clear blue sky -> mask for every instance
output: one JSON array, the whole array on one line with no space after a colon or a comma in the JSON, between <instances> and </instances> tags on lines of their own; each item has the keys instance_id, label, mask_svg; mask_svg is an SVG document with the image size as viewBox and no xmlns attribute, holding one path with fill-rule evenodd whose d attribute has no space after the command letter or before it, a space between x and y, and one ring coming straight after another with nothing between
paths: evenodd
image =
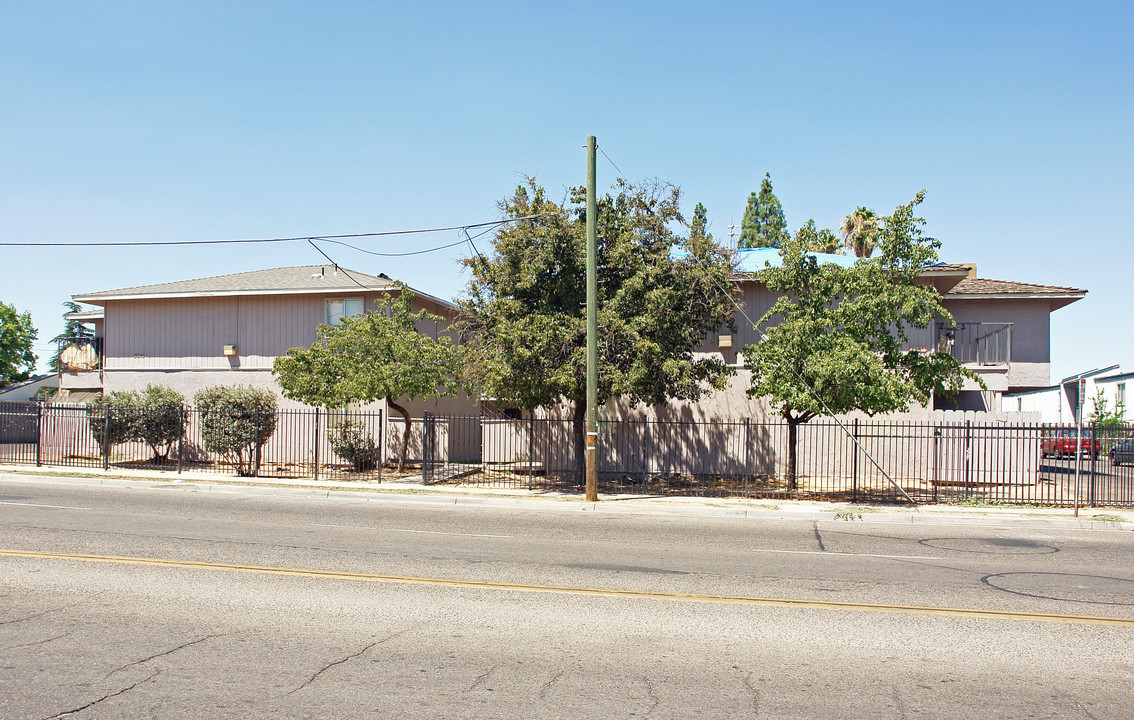
<instances>
[{"instance_id":1,"label":"clear blue sky","mask_svg":"<svg viewBox=\"0 0 1134 720\"><path fill-rule=\"evenodd\" d=\"M0 241L192 240L332 234L455 225L496 219L496 203L528 174L556 191L585 181L584 138L591 133L628 179L661 178L683 187L688 211L698 200L708 207L713 233L723 236L767 170L793 229L810 218L829 227L859 204L887 213L925 187L928 232L943 241L942 260L977 263L980 276L1087 288L1088 298L1052 314L1052 379L1115 361L1134 371L1134 334L1130 332L1131 230L1134 225L1134 12L1130 3L597 3L3 2L0 8ZM61 303L74 293L323 261L309 245L141 249L0 249L0 299L33 314L44 360L61 325ZM390 275L438 296L455 297L467 282L457 262L464 249L401 259L380 259L339 247L329 253L343 267ZM453 233L365 241L372 250L405 251L459 240ZM600 156L600 188L619 174Z\"/></svg>"}]
</instances>

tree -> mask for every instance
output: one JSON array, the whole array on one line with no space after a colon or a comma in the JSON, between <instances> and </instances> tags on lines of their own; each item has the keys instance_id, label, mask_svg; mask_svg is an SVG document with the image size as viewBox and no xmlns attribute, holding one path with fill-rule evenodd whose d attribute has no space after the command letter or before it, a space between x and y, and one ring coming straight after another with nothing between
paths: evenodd
<instances>
[{"instance_id":1,"label":"tree","mask_svg":"<svg viewBox=\"0 0 1134 720\"><path fill-rule=\"evenodd\" d=\"M200 416L203 443L207 451L220 454L234 464L240 476L258 476L262 449L275 430L277 419L276 396L268 390L242 386L212 386L203 389L195 394L194 401Z\"/></svg>"},{"instance_id":2,"label":"tree","mask_svg":"<svg viewBox=\"0 0 1134 720\"><path fill-rule=\"evenodd\" d=\"M780 247L789 239L782 207L773 190L770 176L767 172L758 193L751 193L742 219L741 232L738 243L738 248Z\"/></svg>"},{"instance_id":3,"label":"tree","mask_svg":"<svg viewBox=\"0 0 1134 720\"><path fill-rule=\"evenodd\" d=\"M745 365L752 373L749 395L766 396L789 425L789 487L796 488L798 426L816 417L858 410L869 414L907 410L911 403L928 404L934 394L956 394L965 378L980 380L948 354L904 349L908 328L925 328L938 317L953 322L934 287L917 283L921 268L936 261L939 241L922 235L924 220L914 215L914 209L925 198L923 190L909 204L898 207L885 221L877 235L879 258L858 260L851 269L817 262L800 233L781 250L782 267L765 269L760 276L770 290L781 295L756 326L766 328L764 340L743 350Z\"/></svg>"},{"instance_id":4,"label":"tree","mask_svg":"<svg viewBox=\"0 0 1134 720\"><path fill-rule=\"evenodd\" d=\"M110 393L99 394L85 405L90 430L99 446L101 455L108 458L113 446L133 439L135 435L135 422L137 407L137 398L134 393L125 391L115 391Z\"/></svg>"},{"instance_id":5,"label":"tree","mask_svg":"<svg viewBox=\"0 0 1134 720\"><path fill-rule=\"evenodd\" d=\"M856 257L869 258L877 247L882 219L877 216L873 210L861 206L849 215L843 218L840 231L847 249L854 253Z\"/></svg>"},{"instance_id":6,"label":"tree","mask_svg":"<svg viewBox=\"0 0 1134 720\"><path fill-rule=\"evenodd\" d=\"M93 331L80 321L68 318L71 313L81 312L82 308L78 303L71 301L65 301L63 305L65 309L63 316L66 324L63 332L53 338L52 342L57 345L49 365L51 372L56 373L60 372L60 357L64 348L61 342L73 338L92 338L94 335Z\"/></svg>"},{"instance_id":7,"label":"tree","mask_svg":"<svg viewBox=\"0 0 1134 720\"><path fill-rule=\"evenodd\" d=\"M660 183L637 187L620 181L614 191L597 200L597 248L599 352L598 403L615 397L654 405L670 399L695 400L711 388L723 388L731 371L720 359L693 355L708 333L732 322L729 255L696 229L686 241L671 229L683 220L679 212L680 190ZM473 274L461 307L466 318L457 326L470 342L485 395L529 410L572 403L577 478L582 482L586 388L585 313L585 192L577 187L563 206L548 199L546 191L531 179L499 204L505 218L539 217L509 224L497 231L491 256L475 256L464 262ZM670 252L684 244L684 256Z\"/></svg>"},{"instance_id":8,"label":"tree","mask_svg":"<svg viewBox=\"0 0 1134 720\"><path fill-rule=\"evenodd\" d=\"M414 293L402 283L396 283L398 293L377 300L377 310L345 318L335 327L320 325L316 342L309 348L294 348L275 361L273 371L286 397L308 404L333 408L385 398L389 407L403 415L405 424L398 461L399 472L403 469L409 441L411 420L408 411L398 400L456 393L459 386L460 358L452 339L447 336L433 337L418 330L419 325L443 322L443 318L423 310L413 312Z\"/></svg>"},{"instance_id":9,"label":"tree","mask_svg":"<svg viewBox=\"0 0 1134 720\"><path fill-rule=\"evenodd\" d=\"M33 352L33 344L38 334L32 323L30 312L18 313L14 306L0 302L0 387L28 380L35 368L37 357Z\"/></svg>"},{"instance_id":10,"label":"tree","mask_svg":"<svg viewBox=\"0 0 1134 720\"><path fill-rule=\"evenodd\" d=\"M184 429L184 396L171 388L149 384L144 390L137 394L135 399L136 415L134 434L135 438L145 443L152 449L154 462L163 463L168 459L169 453L181 437Z\"/></svg>"},{"instance_id":11,"label":"tree","mask_svg":"<svg viewBox=\"0 0 1134 720\"><path fill-rule=\"evenodd\" d=\"M1098 388L1095 395L1092 399L1092 410L1087 419L1088 424L1097 428L1110 429L1122 428L1125 423L1125 404L1119 400L1112 411L1109 407L1109 401L1102 388Z\"/></svg>"},{"instance_id":12,"label":"tree","mask_svg":"<svg viewBox=\"0 0 1134 720\"><path fill-rule=\"evenodd\" d=\"M695 207L689 224L690 228L689 241L697 243L704 241L712 242L713 238L711 234L707 232L707 211L703 204L698 203Z\"/></svg>"},{"instance_id":13,"label":"tree","mask_svg":"<svg viewBox=\"0 0 1134 720\"><path fill-rule=\"evenodd\" d=\"M818 228L813 219L809 219L806 224L796 231L795 238L796 242L802 242L809 251L814 252L832 254L841 254L843 245L838 236L831 230L827 228Z\"/></svg>"}]
</instances>

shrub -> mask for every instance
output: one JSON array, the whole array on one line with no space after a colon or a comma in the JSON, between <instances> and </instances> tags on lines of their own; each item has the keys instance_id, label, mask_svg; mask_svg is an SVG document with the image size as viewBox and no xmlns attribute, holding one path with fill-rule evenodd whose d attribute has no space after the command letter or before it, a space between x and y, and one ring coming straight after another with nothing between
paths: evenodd
<instances>
[{"instance_id":1,"label":"shrub","mask_svg":"<svg viewBox=\"0 0 1134 720\"><path fill-rule=\"evenodd\" d=\"M347 420L332 428L329 434L329 438L332 450L338 455L352 464L353 468L356 472L364 472L372 470L376 467L380 459L380 450L374 439L361 422Z\"/></svg>"},{"instance_id":2,"label":"shrub","mask_svg":"<svg viewBox=\"0 0 1134 720\"><path fill-rule=\"evenodd\" d=\"M134 436L134 427L137 408L137 397L133 392L116 391L108 394L100 394L86 404L89 427L104 457L108 457L112 446L132 440Z\"/></svg>"},{"instance_id":3,"label":"shrub","mask_svg":"<svg viewBox=\"0 0 1134 720\"><path fill-rule=\"evenodd\" d=\"M211 386L196 393L194 401L201 415L201 433L205 449L210 452L218 453L233 463L239 476L256 476L259 470L261 450L275 430L277 417L277 402L274 394L266 390L242 386Z\"/></svg>"},{"instance_id":4,"label":"shrub","mask_svg":"<svg viewBox=\"0 0 1134 720\"><path fill-rule=\"evenodd\" d=\"M148 385L143 392L137 394L135 402L137 414L134 430L134 436L148 445L153 451L155 461L164 462L168 459L169 452L182 435L184 424L184 416L182 408L185 399L178 391L162 386Z\"/></svg>"}]
</instances>

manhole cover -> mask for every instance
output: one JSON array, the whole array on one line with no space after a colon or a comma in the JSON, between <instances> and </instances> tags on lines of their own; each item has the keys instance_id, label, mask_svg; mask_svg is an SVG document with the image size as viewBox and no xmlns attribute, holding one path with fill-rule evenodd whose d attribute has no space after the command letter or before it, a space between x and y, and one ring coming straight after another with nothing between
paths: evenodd
<instances>
[{"instance_id":1,"label":"manhole cover","mask_svg":"<svg viewBox=\"0 0 1134 720\"><path fill-rule=\"evenodd\" d=\"M982 578L982 582L998 590L1022 596L1073 602L1125 606L1134 606L1134 581L1128 579L1080 574L1036 572L995 573Z\"/></svg>"}]
</instances>

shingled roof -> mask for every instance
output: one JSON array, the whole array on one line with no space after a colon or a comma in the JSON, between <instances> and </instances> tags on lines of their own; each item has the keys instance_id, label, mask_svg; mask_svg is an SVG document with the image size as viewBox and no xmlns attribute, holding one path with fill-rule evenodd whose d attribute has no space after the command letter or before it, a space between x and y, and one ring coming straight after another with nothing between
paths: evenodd
<instances>
[{"instance_id":1,"label":"shingled roof","mask_svg":"<svg viewBox=\"0 0 1134 720\"><path fill-rule=\"evenodd\" d=\"M358 292L363 290L382 291L392 285L393 281L384 275L376 276L326 265L308 265L247 272L74 295L76 301L98 304L105 300L125 299L290 294L303 294L333 292Z\"/></svg>"},{"instance_id":2,"label":"shingled roof","mask_svg":"<svg viewBox=\"0 0 1134 720\"><path fill-rule=\"evenodd\" d=\"M955 285L946 295L951 296L1065 296L1084 297L1087 291L1082 289L1067 287L1044 285L1011 281L1006 281L983 278L965 278Z\"/></svg>"}]
</instances>

